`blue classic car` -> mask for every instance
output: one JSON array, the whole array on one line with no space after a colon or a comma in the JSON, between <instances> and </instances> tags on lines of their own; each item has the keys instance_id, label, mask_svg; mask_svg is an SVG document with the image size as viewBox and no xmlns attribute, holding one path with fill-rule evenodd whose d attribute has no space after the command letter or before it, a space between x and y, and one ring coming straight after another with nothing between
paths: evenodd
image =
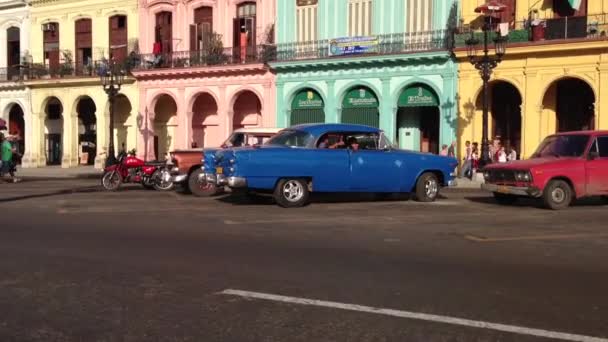
<instances>
[{"instance_id":1,"label":"blue classic car","mask_svg":"<svg viewBox=\"0 0 608 342\"><path fill-rule=\"evenodd\" d=\"M262 146L227 149L219 151L214 155L216 172L206 169L205 177L208 182L256 193L273 193L277 203L284 207L298 207L307 204L310 192L363 192L386 193L414 193L417 201L430 202L437 198L440 187L451 185L457 161L453 158L409 151L395 149L380 130L369 126L345 124L308 124L294 126L281 131Z\"/></svg>"}]
</instances>

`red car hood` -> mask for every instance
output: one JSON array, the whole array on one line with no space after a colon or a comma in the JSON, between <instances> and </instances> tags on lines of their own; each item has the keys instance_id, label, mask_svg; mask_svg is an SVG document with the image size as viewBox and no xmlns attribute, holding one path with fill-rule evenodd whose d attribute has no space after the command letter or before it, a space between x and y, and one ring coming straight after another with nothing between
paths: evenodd
<instances>
[{"instance_id":1,"label":"red car hood","mask_svg":"<svg viewBox=\"0 0 608 342\"><path fill-rule=\"evenodd\" d=\"M504 169L527 170L540 166L545 167L561 167L563 164L563 167L568 167L574 160L578 160L581 158L573 157L544 157L540 158L534 158L525 160L521 160L513 161L505 163L495 163L488 165L485 169L491 170Z\"/></svg>"}]
</instances>

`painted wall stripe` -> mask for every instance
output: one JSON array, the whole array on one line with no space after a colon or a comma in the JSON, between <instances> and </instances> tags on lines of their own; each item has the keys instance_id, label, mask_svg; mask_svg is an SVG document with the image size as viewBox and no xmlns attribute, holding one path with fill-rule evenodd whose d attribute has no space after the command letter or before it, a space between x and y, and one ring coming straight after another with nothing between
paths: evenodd
<instances>
[{"instance_id":1,"label":"painted wall stripe","mask_svg":"<svg viewBox=\"0 0 608 342\"><path fill-rule=\"evenodd\" d=\"M331 308L375 314L441 323L475 328L492 330L522 335L535 336L545 338L552 338L566 341L585 342L608 342L608 338L603 338L574 334L510 325L445 316L382 308L320 300L279 295L248 291L232 289L226 289L218 294L238 296L245 298L268 300L278 302Z\"/></svg>"}]
</instances>

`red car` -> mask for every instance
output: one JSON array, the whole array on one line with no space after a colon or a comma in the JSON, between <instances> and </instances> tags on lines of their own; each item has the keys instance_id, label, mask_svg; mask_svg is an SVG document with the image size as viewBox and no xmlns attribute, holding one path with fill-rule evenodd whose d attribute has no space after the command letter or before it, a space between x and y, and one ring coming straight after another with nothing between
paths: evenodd
<instances>
[{"instance_id":1,"label":"red car","mask_svg":"<svg viewBox=\"0 0 608 342\"><path fill-rule=\"evenodd\" d=\"M556 210L567 208L574 200L582 197L601 196L608 202L608 131L582 131L563 133L547 136L530 159L489 165L484 168L485 184L482 185L482 189L492 192L497 202L501 204L511 204L521 197L542 198L546 207Z\"/></svg>"}]
</instances>

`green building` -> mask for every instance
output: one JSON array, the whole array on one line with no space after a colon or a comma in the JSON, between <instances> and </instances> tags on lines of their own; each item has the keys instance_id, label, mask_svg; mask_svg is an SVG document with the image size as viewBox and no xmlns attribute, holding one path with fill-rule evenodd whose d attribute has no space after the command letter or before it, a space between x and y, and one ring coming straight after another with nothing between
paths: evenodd
<instances>
[{"instance_id":1,"label":"green building","mask_svg":"<svg viewBox=\"0 0 608 342\"><path fill-rule=\"evenodd\" d=\"M277 2L277 57L270 65L276 73L277 105L277 124L281 127L302 123L322 122L333 123L337 122L366 124L380 128L403 148L437 153L442 144L450 144L457 136L456 89L456 65L451 55L449 27L455 24L458 11L456 1L448 0L286 0Z\"/></svg>"}]
</instances>

